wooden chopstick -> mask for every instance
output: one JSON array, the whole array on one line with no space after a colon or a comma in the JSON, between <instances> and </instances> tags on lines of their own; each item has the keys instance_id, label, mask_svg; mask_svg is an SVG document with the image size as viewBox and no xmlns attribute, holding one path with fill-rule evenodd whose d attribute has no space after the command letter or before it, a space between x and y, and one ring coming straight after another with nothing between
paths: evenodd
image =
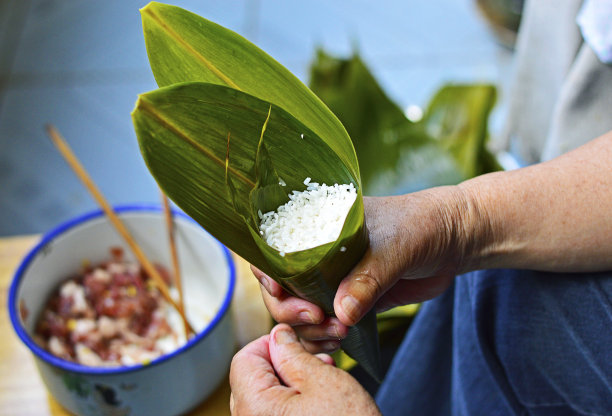
<instances>
[{"instance_id":1,"label":"wooden chopstick","mask_svg":"<svg viewBox=\"0 0 612 416\"><path fill-rule=\"evenodd\" d=\"M112 224L130 247L138 260L147 273L152 277L153 281L165 300L169 303L178 311L184 322L185 326L195 333L188 321L184 312L177 304L171 296L167 285L159 273L147 258L142 250L106 200L68 145L54 126L49 124L46 127L47 132L53 143L79 178L83 183L106 214Z\"/></svg>"},{"instance_id":2,"label":"wooden chopstick","mask_svg":"<svg viewBox=\"0 0 612 416\"><path fill-rule=\"evenodd\" d=\"M160 189L161 198L164 211L164 215L166 223L166 227L168 232L168 238L170 249L171 259L173 268L174 284L177 289L179 296L178 304L180 309L185 313L184 295L178 257L175 240L175 234L173 216L170 208L168 199L164 192ZM184 320L185 326L185 334L190 334L190 329L187 324L187 320Z\"/></svg>"}]
</instances>

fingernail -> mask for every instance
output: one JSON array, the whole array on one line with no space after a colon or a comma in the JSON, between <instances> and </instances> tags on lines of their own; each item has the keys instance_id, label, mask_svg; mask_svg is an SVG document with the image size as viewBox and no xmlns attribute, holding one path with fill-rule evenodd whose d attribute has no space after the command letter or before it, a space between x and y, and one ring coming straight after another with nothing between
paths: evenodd
<instances>
[{"instance_id":1,"label":"fingernail","mask_svg":"<svg viewBox=\"0 0 612 416\"><path fill-rule=\"evenodd\" d=\"M325 351L328 352L332 352L340 348L340 342L338 341L326 341L321 344L321 348Z\"/></svg>"},{"instance_id":2,"label":"fingernail","mask_svg":"<svg viewBox=\"0 0 612 416\"><path fill-rule=\"evenodd\" d=\"M297 338L294 332L293 331L285 330L280 330L275 332L275 339L276 343L280 345L287 344L295 342L297 342Z\"/></svg>"},{"instance_id":3,"label":"fingernail","mask_svg":"<svg viewBox=\"0 0 612 416\"><path fill-rule=\"evenodd\" d=\"M345 314L352 319L358 319L360 316L360 305L354 297L350 295L345 295L341 302L341 305Z\"/></svg>"},{"instance_id":4,"label":"fingernail","mask_svg":"<svg viewBox=\"0 0 612 416\"><path fill-rule=\"evenodd\" d=\"M271 290L270 283L267 277L263 276L265 277L262 277L261 281L260 281L261 283L265 288L267 292L271 294Z\"/></svg>"},{"instance_id":5,"label":"fingernail","mask_svg":"<svg viewBox=\"0 0 612 416\"><path fill-rule=\"evenodd\" d=\"M310 311L304 310L306 311L302 311L298 314L298 318L299 318L301 322L314 324L316 322L315 321L314 317Z\"/></svg>"},{"instance_id":6,"label":"fingernail","mask_svg":"<svg viewBox=\"0 0 612 416\"><path fill-rule=\"evenodd\" d=\"M315 354L315 356L325 363L328 363L330 358L331 357L327 354L323 353L317 353L319 354Z\"/></svg>"},{"instance_id":7,"label":"fingernail","mask_svg":"<svg viewBox=\"0 0 612 416\"><path fill-rule=\"evenodd\" d=\"M344 338L344 337L340 335L340 333L338 325L335 324L331 326L328 331L329 335L340 340Z\"/></svg>"}]
</instances>

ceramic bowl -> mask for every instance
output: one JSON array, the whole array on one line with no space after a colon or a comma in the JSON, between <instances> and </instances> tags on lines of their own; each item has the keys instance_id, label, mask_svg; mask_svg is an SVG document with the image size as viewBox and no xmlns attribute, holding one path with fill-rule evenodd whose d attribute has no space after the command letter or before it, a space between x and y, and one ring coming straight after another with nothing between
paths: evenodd
<instances>
[{"instance_id":1,"label":"ceramic bowl","mask_svg":"<svg viewBox=\"0 0 612 416\"><path fill-rule=\"evenodd\" d=\"M234 338L229 308L235 284L235 268L228 250L191 219L180 213L175 213L176 233L175 237L184 289L187 314L192 323L200 321L203 326L184 346L145 365L109 368L85 366L58 358L37 345L32 338L38 317L51 294L63 281L79 272L85 260L94 265L109 259L109 249L116 246L123 247L127 259L133 260L130 250L101 211L86 214L61 225L44 236L39 244L28 253L17 270L11 285L9 295L9 312L13 327L22 341L32 352L41 376L49 391L60 404L71 412L80 415L175 415L183 413L194 407L210 395L227 376L234 349ZM149 259L171 269L170 251L163 213L159 207L116 207L116 211Z\"/></svg>"}]
</instances>

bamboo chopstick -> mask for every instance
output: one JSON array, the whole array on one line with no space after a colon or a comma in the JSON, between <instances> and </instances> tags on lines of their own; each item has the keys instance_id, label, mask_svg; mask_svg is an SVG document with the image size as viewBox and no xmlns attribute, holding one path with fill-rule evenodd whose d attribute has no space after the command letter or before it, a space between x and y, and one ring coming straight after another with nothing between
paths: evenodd
<instances>
[{"instance_id":1,"label":"bamboo chopstick","mask_svg":"<svg viewBox=\"0 0 612 416\"><path fill-rule=\"evenodd\" d=\"M164 192L160 188L160 193L163 207L170 249L171 258L173 269L174 283L179 295L178 306L185 314L185 307L183 289L181 276L175 240L175 234L173 217L170 208L168 199ZM187 320L184 320L185 328L185 334L190 334L190 329L187 324Z\"/></svg>"},{"instance_id":2,"label":"bamboo chopstick","mask_svg":"<svg viewBox=\"0 0 612 416\"><path fill-rule=\"evenodd\" d=\"M142 250L106 200L68 145L54 126L49 124L46 127L47 132L53 143L82 182L106 214L112 224L130 247L138 260L147 273L152 277L153 281L164 298L168 302L178 311L184 322L185 326L189 328L194 334L195 332L187 320L184 312L171 297L168 287L159 273L147 258Z\"/></svg>"}]
</instances>

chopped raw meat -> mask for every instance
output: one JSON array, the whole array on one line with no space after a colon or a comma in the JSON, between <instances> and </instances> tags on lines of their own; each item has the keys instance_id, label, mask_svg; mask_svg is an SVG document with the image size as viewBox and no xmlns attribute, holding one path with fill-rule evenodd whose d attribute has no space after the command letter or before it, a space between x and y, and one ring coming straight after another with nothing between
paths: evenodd
<instances>
[{"instance_id":1,"label":"chopped raw meat","mask_svg":"<svg viewBox=\"0 0 612 416\"><path fill-rule=\"evenodd\" d=\"M94 268L89 266L81 276L67 280L50 299L38 322L36 336L42 346L58 357L90 366L113 366L145 364L176 349L185 342L185 336L182 328L174 328L170 325L171 315L176 313L163 298L147 274L137 264L123 260L123 250L111 249L112 260ZM162 266L155 266L166 281L170 282L170 274Z\"/></svg>"}]
</instances>

